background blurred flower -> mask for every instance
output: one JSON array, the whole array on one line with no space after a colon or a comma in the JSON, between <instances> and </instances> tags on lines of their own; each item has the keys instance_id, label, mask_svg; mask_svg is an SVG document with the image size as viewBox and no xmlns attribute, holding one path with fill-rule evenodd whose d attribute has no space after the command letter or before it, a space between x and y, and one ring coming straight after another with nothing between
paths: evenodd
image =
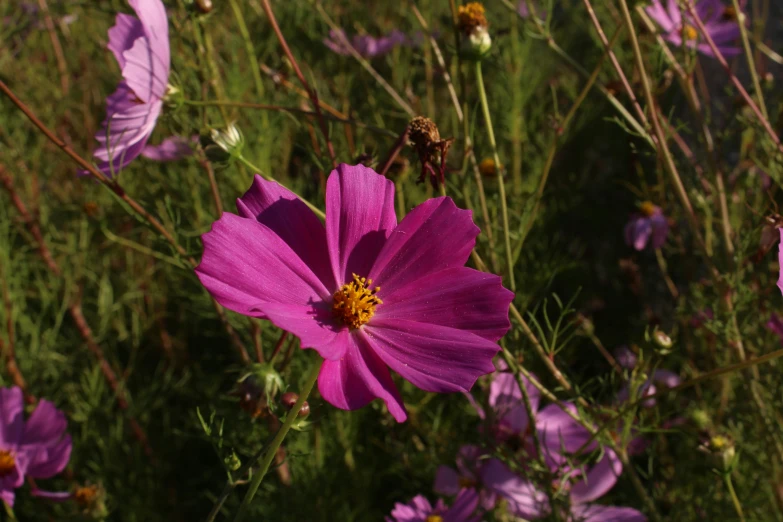
<instances>
[{"instance_id":1,"label":"background blurred flower","mask_svg":"<svg viewBox=\"0 0 783 522\"><path fill-rule=\"evenodd\" d=\"M406 34L399 30L394 30L387 35L379 37L375 37L368 35L355 35L349 40L345 32L341 29L337 30L331 29L328 37L322 41L329 49L338 54L348 56L350 55L349 45L353 47L360 55L366 58L374 58L388 53L396 47L406 45L414 45L414 40L406 36Z\"/></svg>"},{"instance_id":2,"label":"background blurred flower","mask_svg":"<svg viewBox=\"0 0 783 522\"><path fill-rule=\"evenodd\" d=\"M124 14L117 14L115 25L109 31L109 49L113 52L122 72L123 80L114 93L107 98L107 116L96 138L100 145L93 155L99 160L97 166L105 175L117 174L143 151L160 115L167 88L170 69L170 56L168 32L168 22L165 8L160 0L128 0L139 18Z\"/></svg>"},{"instance_id":3,"label":"background blurred flower","mask_svg":"<svg viewBox=\"0 0 783 522\"><path fill-rule=\"evenodd\" d=\"M651 237L653 249L661 248L665 242L669 228L667 220L662 211L661 208L648 201L640 204L640 213L634 214L626 225L624 230L626 243L639 251L643 250L646 246Z\"/></svg>"},{"instance_id":4,"label":"background blurred flower","mask_svg":"<svg viewBox=\"0 0 783 522\"><path fill-rule=\"evenodd\" d=\"M468 211L458 209L449 197L429 199L415 208L398 225L394 205L394 183L367 167L341 165L329 175L326 192L326 228L296 195L278 184L256 176L254 184L237 204L241 216L225 213L203 237L204 255L195 273L220 304L241 314L270 319L275 325L300 337L302 348L314 348L325 360L317 381L323 399L342 409L357 409L377 398L382 398L397 421L408 418L401 397L389 373L390 368L421 389L438 393L470 390L478 377L494 371L492 359L499 349L496 341L509 330L508 308L514 294L502 287L500 277L464 267L479 233Z\"/></svg>"},{"instance_id":5,"label":"background blurred flower","mask_svg":"<svg viewBox=\"0 0 783 522\"><path fill-rule=\"evenodd\" d=\"M651 5L645 9L647 13L664 31L663 38L676 46L682 46L684 41L685 45L708 56L714 56L713 52L700 33L695 22L687 11L681 9L677 0L668 0L665 9L660 0L653 0ZM725 56L734 56L741 53L736 41L740 36L740 31L737 20L737 14L733 12L733 8L726 6L719 0L700 0L695 7L698 15L719 51Z\"/></svg>"},{"instance_id":6,"label":"background blurred flower","mask_svg":"<svg viewBox=\"0 0 783 522\"><path fill-rule=\"evenodd\" d=\"M478 505L478 496L473 489L463 489L458 495L451 507L447 507L443 501L439 499L434 508L427 498L421 495L416 496L407 504L397 503L391 513L391 517L386 517L386 522L476 522L480 521L480 515L473 515Z\"/></svg>"},{"instance_id":7,"label":"background blurred flower","mask_svg":"<svg viewBox=\"0 0 783 522\"><path fill-rule=\"evenodd\" d=\"M65 433L67 426L66 416L47 400L40 400L36 408L25 422L24 417L24 404L22 391L17 387L0 389L0 498L10 506L14 504L15 490L24 484L25 477L40 479L50 478L62 471L69 461L72 447L71 437ZM50 492L34 489L31 494L55 500L62 500L70 497L69 493Z\"/></svg>"}]
</instances>

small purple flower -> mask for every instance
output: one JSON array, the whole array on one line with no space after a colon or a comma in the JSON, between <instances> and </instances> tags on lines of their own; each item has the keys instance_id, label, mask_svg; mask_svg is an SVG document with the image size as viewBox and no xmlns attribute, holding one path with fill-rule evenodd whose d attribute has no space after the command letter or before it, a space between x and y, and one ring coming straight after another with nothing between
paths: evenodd
<instances>
[{"instance_id":1,"label":"small purple flower","mask_svg":"<svg viewBox=\"0 0 783 522\"><path fill-rule=\"evenodd\" d=\"M313 348L325 359L318 378L318 388L323 398L336 407L353 411L378 398L383 399L393 417L402 423L407 417L403 401L390 373L390 369L423 390L439 393L468 391L479 377L495 370L492 361L499 349L497 342L509 329L508 308L514 294L503 287L500 277L464 267L480 231L473 222L469 211L459 209L448 196L424 201L397 223L393 182L369 168L342 164L327 179L325 226L292 191L256 175L253 185L237 203L239 214L225 213L203 237L204 253L196 272L201 282L222 306L244 315L268 318L273 324L299 337L303 348Z\"/></svg>"},{"instance_id":2,"label":"small purple flower","mask_svg":"<svg viewBox=\"0 0 783 522\"><path fill-rule=\"evenodd\" d=\"M71 437L65 433L67 422L64 414L55 408L51 401L41 400L26 422L24 418L24 404L22 392L17 386L11 388L0 388L0 498L10 506L14 504L15 490L23 485L25 477L40 479L50 478L59 473L66 467L70 457L72 446ZM33 490L33 495L54 500L63 500L70 497L70 493L58 493Z\"/></svg>"},{"instance_id":3,"label":"small purple flower","mask_svg":"<svg viewBox=\"0 0 783 522\"><path fill-rule=\"evenodd\" d=\"M391 513L391 517L386 517L386 522L477 522L481 519L479 515L474 515L478 506L478 495L474 489L463 489L459 493L451 507L447 507L441 498L434 507L425 496L419 495L415 497L407 504L397 503Z\"/></svg>"},{"instance_id":4,"label":"small purple flower","mask_svg":"<svg viewBox=\"0 0 783 522\"><path fill-rule=\"evenodd\" d=\"M517 8L517 12L519 16L523 18L527 18L530 16L530 12L527 0L519 0ZM541 8L537 0L535 0L533 3L536 10L536 14L540 19L545 19L547 15L547 11Z\"/></svg>"},{"instance_id":5,"label":"small purple flower","mask_svg":"<svg viewBox=\"0 0 783 522\"><path fill-rule=\"evenodd\" d=\"M96 138L100 145L93 154L98 160L97 167L106 175L116 174L138 156L145 153L154 157L158 151L147 148L147 142L154 129L163 106L163 99L167 92L170 69L170 56L167 15L162 0L128 0L139 18L126 14L117 14L115 25L109 31L109 49L113 52L122 72L123 79L114 93L107 98L107 116Z\"/></svg>"},{"instance_id":6,"label":"small purple flower","mask_svg":"<svg viewBox=\"0 0 783 522\"><path fill-rule=\"evenodd\" d=\"M374 37L367 35L355 35L351 38L350 43L346 34L343 30L333 30L329 32L329 37L323 40L324 44L335 53L346 56L350 55L349 45L353 47L360 55L366 58L372 58L386 54L393 50L395 47L413 44L413 40L409 39L404 33L398 30L393 31L387 35L379 37Z\"/></svg>"},{"instance_id":7,"label":"small purple flower","mask_svg":"<svg viewBox=\"0 0 783 522\"><path fill-rule=\"evenodd\" d=\"M695 49L708 56L715 56L711 48L702 38L695 22L687 11L681 10L677 0L668 0L665 9L660 0L652 0L652 4L646 8L647 14L664 30L663 38L675 46L682 46L684 41L689 48ZM719 51L725 56L736 56L741 52L736 42L740 35L740 31L737 20L737 15L732 7L726 6L719 0L699 0L695 7L698 15Z\"/></svg>"},{"instance_id":8,"label":"small purple flower","mask_svg":"<svg viewBox=\"0 0 783 522\"><path fill-rule=\"evenodd\" d=\"M638 361L637 355L626 346L624 345L617 348L614 352L614 356L617 362L622 368L627 369L633 369L636 365Z\"/></svg>"},{"instance_id":9,"label":"small purple flower","mask_svg":"<svg viewBox=\"0 0 783 522\"><path fill-rule=\"evenodd\" d=\"M765 325L767 329L771 331L779 337L783 345L783 320L778 314L772 313L769 320Z\"/></svg>"},{"instance_id":10,"label":"small purple flower","mask_svg":"<svg viewBox=\"0 0 783 522\"><path fill-rule=\"evenodd\" d=\"M643 250L646 246L651 237L653 249L661 248L665 242L669 228L667 220L660 207L659 207L647 201L640 205L640 212L633 215L625 227L625 237L626 243L639 251Z\"/></svg>"}]
</instances>

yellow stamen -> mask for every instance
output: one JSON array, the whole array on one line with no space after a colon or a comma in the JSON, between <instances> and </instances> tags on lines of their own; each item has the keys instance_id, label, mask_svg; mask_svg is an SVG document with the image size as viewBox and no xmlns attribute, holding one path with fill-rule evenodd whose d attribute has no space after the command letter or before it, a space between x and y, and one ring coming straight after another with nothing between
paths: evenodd
<instances>
[{"instance_id":1,"label":"yellow stamen","mask_svg":"<svg viewBox=\"0 0 783 522\"><path fill-rule=\"evenodd\" d=\"M485 10L482 4L478 2L471 2L458 8L458 28L466 34L470 34L475 27L488 27L488 22L485 16Z\"/></svg>"},{"instance_id":2,"label":"yellow stamen","mask_svg":"<svg viewBox=\"0 0 783 522\"><path fill-rule=\"evenodd\" d=\"M689 41L693 41L697 40L699 34L696 28L689 24L685 24L682 29L682 34L683 38Z\"/></svg>"},{"instance_id":3,"label":"yellow stamen","mask_svg":"<svg viewBox=\"0 0 783 522\"><path fill-rule=\"evenodd\" d=\"M443 522L444 519L439 515L428 515L425 522Z\"/></svg>"},{"instance_id":4,"label":"yellow stamen","mask_svg":"<svg viewBox=\"0 0 783 522\"><path fill-rule=\"evenodd\" d=\"M5 450L0 450L0 477L4 477L11 474L15 468L15 458L13 454L9 451Z\"/></svg>"},{"instance_id":5,"label":"yellow stamen","mask_svg":"<svg viewBox=\"0 0 783 522\"><path fill-rule=\"evenodd\" d=\"M74 494L74 498L78 505L82 507L87 507L91 505L95 500L98 494L99 490L98 485L91 485L77 488Z\"/></svg>"},{"instance_id":6,"label":"yellow stamen","mask_svg":"<svg viewBox=\"0 0 783 522\"><path fill-rule=\"evenodd\" d=\"M495 177L497 174L497 169L494 160L491 158L484 158L479 165L479 170L482 175L486 177Z\"/></svg>"},{"instance_id":7,"label":"yellow stamen","mask_svg":"<svg viewBox=\"0 0 783 522\"><path fill-rule=\"evenodd\" d=\"M372 280L353 274L353 281L342 286L333 296L333 312L335 317L351 329L356 329L365 324L372 318L375 312L375 307L383 302L375 294L380 291L380 287L371 288Z\"/></svg>"},{"instance_id":8,"label":"yellow stamen","mask_svg":"<svg viewBox=\"0 0 783 522\"><path fill-rule=\"evenodd\" d=\"M646 202L641 203L640 208L641 213L648 217L650 217L654 215L656 208L653 203L649 201L644 201Z\"/></svg>"}]
</instances>

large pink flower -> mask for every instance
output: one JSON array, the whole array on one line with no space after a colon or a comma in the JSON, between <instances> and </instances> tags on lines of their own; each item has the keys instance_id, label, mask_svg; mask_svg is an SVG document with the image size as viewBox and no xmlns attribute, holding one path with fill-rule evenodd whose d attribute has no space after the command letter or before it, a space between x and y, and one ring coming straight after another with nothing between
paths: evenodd
<instances>
[{"instance_id":1,"label":"large pink flower","mask_svg":"<svg viewBox=\"0 0 783 522\"><path fill-rule=\"evenodd\" d=\"M158 147L146 145L164 105L162 100L166 93L170 71L170 56L167 15L162 0L128 0L139 18L126 14L117 14L115 25L109 30L109 49L113 52L122 72L123 79L114 93L107 98L107 115L101 130L96 135L99 146L93 154L98 160L98 168L108 175L118 172L141 154L154 159L174 159L188 154L189 150L179 147L177 156L170 155L176 146L176 142L165 142Z\"/></svg>"},{"instance_id":2,"label":"large pink flower","mask_svg":"<svg viewBox=\"0 0 783 522\"><path fill-rule=\"evenodd\" d=\"M237 203L240 216L225 213L203 237L204 255L196 272L202 283L223 306L246 315L265 318L299 337L303 348L314 348L325 360L318 381L322 397L341 409L359 409L377 397L384 400L394 418L401 422L407 418L403 402L390 376L389 367L423 390L434 392L468 391L479 376L495 371L491 360L498 350L496 342L509 329L508 308L514 294L502 287L500 277L464 267L480 230L473 224L470 211L458 209L449 197L431 199L417 206L398 224L394 208L394 183L370 169L362 166L339 165L327 181L325 226L291 191L257 176L251 188Z\"/></svg>"}]
</instances>

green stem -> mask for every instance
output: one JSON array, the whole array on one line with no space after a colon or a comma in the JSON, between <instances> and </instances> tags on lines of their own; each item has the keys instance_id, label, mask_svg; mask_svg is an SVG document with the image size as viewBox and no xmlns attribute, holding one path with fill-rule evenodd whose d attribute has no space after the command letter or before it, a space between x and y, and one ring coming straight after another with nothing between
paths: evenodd
<instances>
[{"instance_id":1,"label":"green stem","mask_svg":"<svg viewBox=\"0 0 783 522\"><path fill-rule=\"evenodd\" d=\"M258 167L253 164L241 155L240 155L235 158L251 170L256 172L265 179L269 181L277 182L278 181L266 174ZM291 192L293 193L320 218L324 221L325 217L324 212L307 200L301 196L292 191Z\"/></svg>"},{"instance_id":2,"label":"green stem","mask_svg":"<svg viewBox=\"0 0 783 522\"><path fill-rule=\"evenodd\" d=\"M501 166L498 153L486 92L483 80L481 62L479 59L476 63L476 82L491 148L497 172L498 186L500 198L507 266L510 290L515 291L515 287L513 255L511 246L506 193Z\"/></svg>"},{"instance_id":3,"label":"green stem","mask_svg":"<svg viewBox=\"0 0 783 522\"><path fill-rule=\"evenodd\" d=\"M745 518L740 501L736 494L731 477L731 473L729 472L724 474L725 483L740 521L741 522L745 522Z\"/></svg>"},{"instance_id":4,"label":"green stem","mask_svg":"<svg viewBox=\"0 0 783 522\"><path fill-rule=\"evenodd\" d=\"M236 0L229 0L232 9L237 22L238 27L246 48L257 93L259 97L263 98L265 91L258 62L256 56L253 44L241 10Z\"/></svg>"},{"instance_id":5,"label":"green stem","mask_svg":"<svg viewBox=\"0 0 783 522\"><path fill-rule=\"evenodd\" d=\"M287 415L284 423L277 433L275 437L264 455L259 468L254 475L247 492L234 519L234 522L241 522L245 516L248 508L253 499L277 452L282 443L298 416L299 411L309 396L314 386L323 363L323 359L319 359L317 363L313 366L300 395L296 403Z\"/></svg>"},{"instance_id":6,"label":"green stem","mask_svg":"<svg viewBox=\"0 0 783 522\"><path fill-rule=\"evenodd\" d=\"M746 59L748 63L748 67L754 87L758 101L759 108L765 118L769 118L759 79L753 54L745 25L745 16L738 0L732 0L732 2L736 15Z\"/></svg>"}]
</instances>

